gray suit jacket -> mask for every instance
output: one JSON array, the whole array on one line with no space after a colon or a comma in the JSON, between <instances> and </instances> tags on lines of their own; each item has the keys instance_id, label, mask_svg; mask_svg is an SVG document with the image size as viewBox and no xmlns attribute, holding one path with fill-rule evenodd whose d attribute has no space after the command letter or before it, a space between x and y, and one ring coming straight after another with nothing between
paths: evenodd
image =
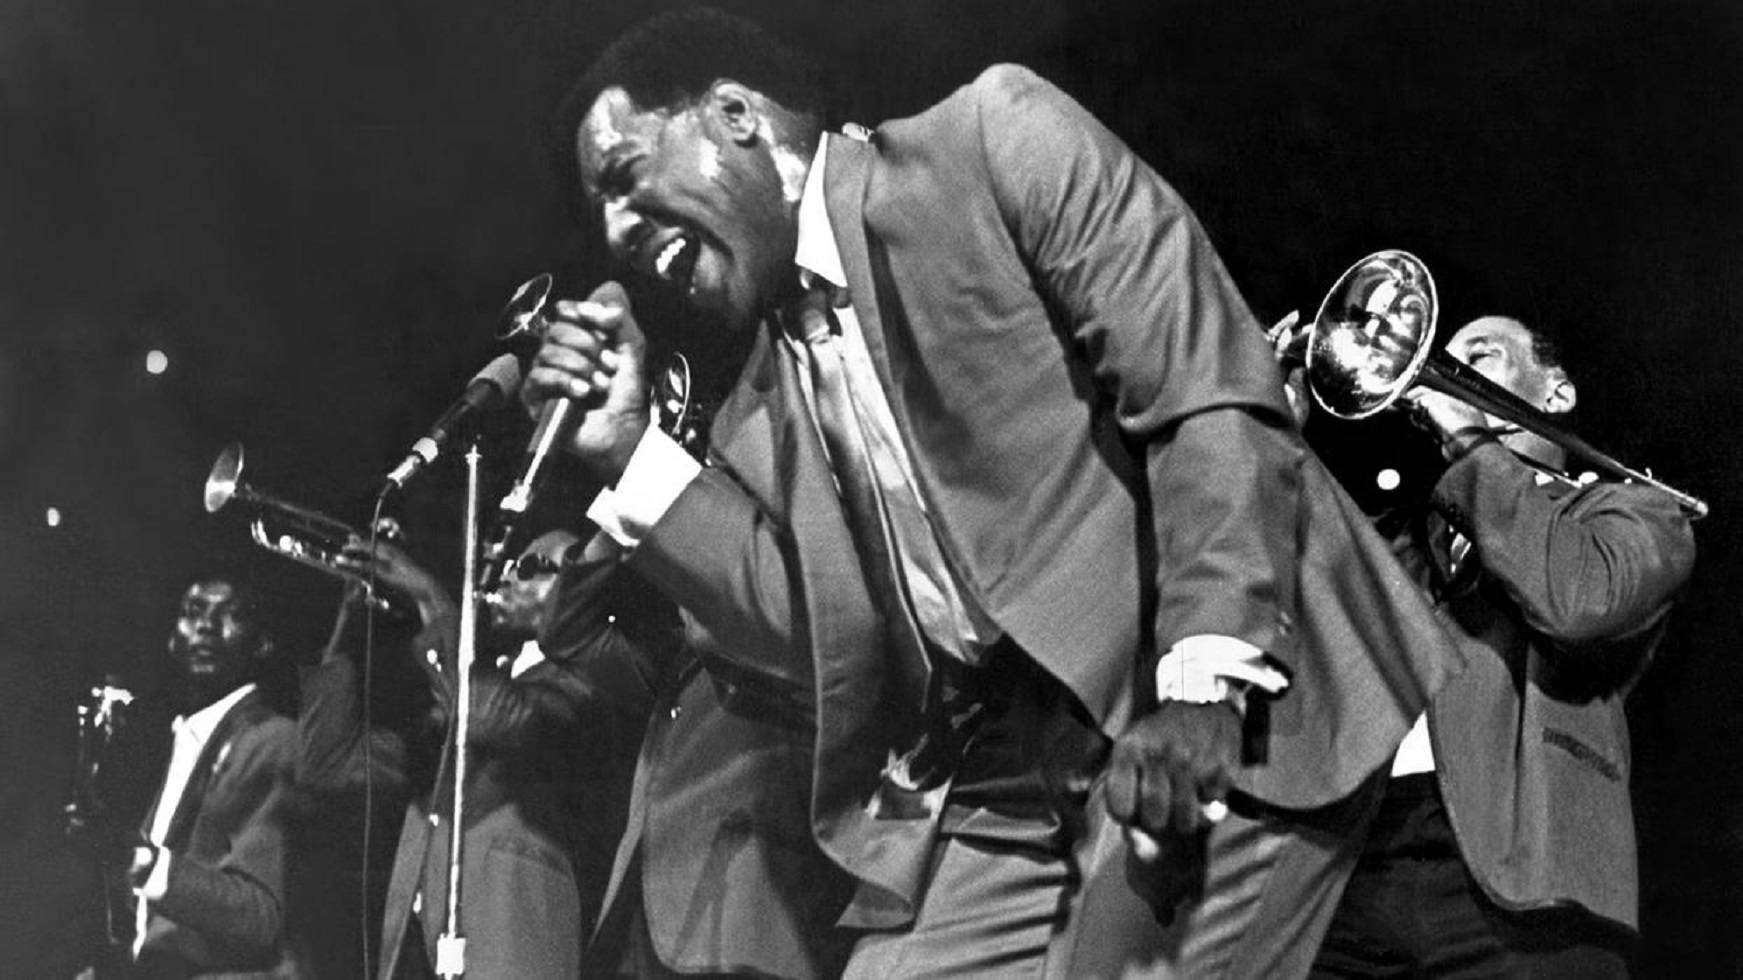
<instances>
[{"instance_id":1,"label":"gray suit jacket","mask_svg":"<svg viewBox=\"0 0 1743 980\"><path fill-rule=\"evenodd\" d=\"M1350 792L1381 765L1460 656L1372 530L1306 453L1290 423L1272 353L1195 219L1172 189L1065 95L1023 70L1002 65L920 116L883 125L868 144L833 138L824 177L829 212L866 340L942 540L976 601L1017 644L1070 690L1111 738L1145 705L1155 658L1178 639L1203 632L1239 637L1269 652L1296 680L1273 714L1267 765L1246 772L1247 789L1277 804L1312 807ZM886 626L871 603L793 368L763 337L713 426L716 465L690 484L631 561L704 623L729 655L802 693L818 717L813 830L828 854L866 883L867 924L902 922L921 883L937 811L873 807L886 759L913 743L915 691L899 689L895 650L912 636Z\"/></svg>"},{"instance_id":2,"label":"gray suit jacket","mask_svg":"<svg viewBox=\"0 0 1743 980\"><path fill-rule=\"evenodd\" d=\"M752 689L711 674L694 661L652 713L637 772L628 825L606 901L607 917L627 913L620 905L638 901L657 957L667 969L681 972L738 973L802 980L838 975L850 944L834 925L852 893L852 880L825 857L811 836L809 813L814 729L809 719L757 696Z\"/></svg>"},{"instance_id":3,"label":"gray suit jacket","mask_svg":"<svg viewBox=\"0 0 1743 980\"><path fill-rule=\"evenodd\" d=\"M1419 526L1398 540L1404 559L1437 596L1438 606L1467 650L1469 666L1436 695L1428 712L1441 790L1465 860L1490 897L1506 909L1575 906L1632 929L1637 921L1636 845L1630 797L1631 765L1624 699L1660 641L1669 612L1692 570L1696 550L1688 520L1668 496L1646 487L1602 482L1575 489L1559 482L1539 486L1534 471L1497 444L1481 446L1448 468L1434 491L1435 508L1472 539L1474 561L1448 580L1441 536Z\"/></svg>"}]
</instances>

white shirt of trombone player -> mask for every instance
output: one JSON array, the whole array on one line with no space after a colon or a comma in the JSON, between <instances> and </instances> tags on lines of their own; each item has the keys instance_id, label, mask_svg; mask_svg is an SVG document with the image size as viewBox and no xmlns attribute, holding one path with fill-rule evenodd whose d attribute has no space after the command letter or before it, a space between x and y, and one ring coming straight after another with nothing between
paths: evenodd
<instances>
[{"instance_id":1,"label":"white shirt of trombone player","mask_svg":"<svg viewBox=\"0 0 1743 980\"><path fill-rule=\"evenodd\" d=\"M616 487L601 490L586 515L627 550L633 551L702 467L670 438L651 425L640 441ZM1204 634L1180 638L1159 661L1154 675L1159 699L1206 703L1236 698L1249 686L1275 695L1287 687L1288 677L1269 663L1263 651L1235 637ZM921 496L885 394L876 376L855 310L850 305L833 310L839 326L843 360L862 429L872 438L900 450L869 459L875 470L880 462L900 468L897 472L876 471L876 482L886 493L903 489L913 494L922 512L930 510ZM807 286L815 276L846 289L845 272L826 209L822 183L827 151L827 139L820 142L801 197L795 265ZM914 566L928 555L943 556L941 543L908 541L890 529L908 594L930 591L933 583L955 579L945 570L918 576ZM975 630L979 635L945 637L928 634L928 638L948 651L985 644L999 634ZM992 624L982 608L973 607L966 618L972 628ZM964 589L963 602L974 602Z\"/></svg>"},{"instance_id":2,"label":"white shirt of trombone player","mask_svg":"<svg viewBox=\"0 0 1743 980\"><path fill-rule=\"evenodd\" d=\"M137 959L145 940L151 902L162 898L167 890L172 853L163 847L166 837L203 749L225 716L244 698L257 688L252 682L241 686L219 700L185 717L179 716L172 721L174 743L161 794L146 837L157 849L155 860L145 881L133 891L138 896L132 954ZM215 767L223 762L221 757L213 762Z\"/></svg>"},{"instance_id":3,"label":"white shirt of trombone player","mask_svg":"<svg viewBox=\"0 0 1743 980\"><path fill-rule=\"evenodd\" d=\"M1433 750L1427 712L1419 715L1401 743L1395 755L1390 772L1391 777L1433 772L1437 769ZM1448 570L1455 575L1466 561L1472 560L1472 541L1462 533L1455 533L1449 548L1449 556L1453 566ZM1534 476L1535 485L1541 487L1557 481L1555 476L1539 471ZM1581 472L1574 482L1582 485L1594 482L1599 478L1595 472Z\"/></svg>"}]
</instances>

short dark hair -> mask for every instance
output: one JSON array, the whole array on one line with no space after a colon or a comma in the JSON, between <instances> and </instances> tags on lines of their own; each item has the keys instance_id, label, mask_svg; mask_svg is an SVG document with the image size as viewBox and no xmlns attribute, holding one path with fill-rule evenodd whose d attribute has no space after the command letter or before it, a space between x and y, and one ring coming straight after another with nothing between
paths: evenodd
<instances>
[{"instance_id":1,"label":"short dark hair","mask_svg":"<svg viewBox=\"0 0 1743 980\"><path fill-rule=\"evenodd\" d=\"M709 7L690 6L660 14L636 24L605 48L569 89L558 105L548 135L551 150L566 164L558 172L567 172L572 165L576 130L600 93L611 87L622 87L639 110L673 109L695 103L718 79L731 79L759 91L792 112L809 115L824 123L830 99L824 74L809 57L748 20Z\"/></svg>"},{"instance_id":2,"label":"short dark hair","mask_svg":"<svg viewBox=\"0 0 1743 980\"><path fill-rule=\"evenodd\" d=\"M1543 330L1530 325L1522 324L1531 338L1531 351L1538 364L1544 368L1566 370L1562 348L1559 342Z\"/></svg>"},{"instance_id":3,"label":"short dark hair","mask_svg":"<svg viewBox=\"0 0 1743 980\"><path fill-rule=\"evenodd\" d=\"M1562 346L1558 340L1543 328L1512 317L1508 317L1523 328L1529 339L1531 353L1538 366L1546 370L1558 371L1571 383L1572 377L1566 368ZM1582 416L1574 414L1578 408L1577 403L1575 407L1555 416L1558 424L1564 427L1574 428Z\"/></svg>"},{"instance_id":4,"label":"short dark hair","mask_svg":"<svg viewBox=\"0 0 1743 980\"><path fill-rule=\"evenodd\" d=\"M238 613L256 635L270 639L274 633L270 619L270 611L265 600L262 587L248 575L226 570L222 568L206 570L188 580L178 597L177 609L179 614L181 600L194 586L218 583L229 585L231 589L232 601Z\"/></svg>"}]
</instances>

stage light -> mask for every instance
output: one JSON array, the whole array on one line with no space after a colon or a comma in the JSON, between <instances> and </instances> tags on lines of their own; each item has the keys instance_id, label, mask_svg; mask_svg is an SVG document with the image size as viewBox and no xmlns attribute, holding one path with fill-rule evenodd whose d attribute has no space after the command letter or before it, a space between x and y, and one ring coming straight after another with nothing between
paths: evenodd
<instances>
[{"instance_id":1,"label":"stage light","mask_svg":"<svg viewBox=\"0 0 1743 980\"><path fill-rule=\"evenodd\" d=\"M167 355L161 349L151 349L146 356L146 371L153 375L162 375L167 369L169 362Z\"/></svg>"},{"instance_id":2,"label":"stage light","mask_svg":"<svg viewBox=\"0 0 1743 980\"><path fill-rule=\"evenodd\" d=\"M62 520L62 513L57 507L49 506L45 512L45 522L47 526L52 528L61 526Z\"/></svg>"},{"instance_id":3,"label":"stage light","mask_svg":"<svg viewBox=\"0 0 1743 980\"><path fill-rule=\"evenodd\" d=\"M1394 491L1401 485L1401 476L1398 470L1389 467L1381 470L1376 474L1375 481L1377 486L1384 491Z\"/></svg>"}]
</instances>

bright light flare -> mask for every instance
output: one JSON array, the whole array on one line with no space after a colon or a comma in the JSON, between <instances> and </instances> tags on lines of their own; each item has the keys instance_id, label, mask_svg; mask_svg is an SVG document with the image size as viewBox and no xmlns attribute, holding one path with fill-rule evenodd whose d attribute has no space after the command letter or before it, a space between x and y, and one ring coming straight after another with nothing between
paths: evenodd
<instances>
[{"instance_id":1,"label":"bright light flare","mask_svg":"<svg viewBox=\"0 0 1743 980\"><path fill-rule=\"evenodd\" d=\"M62 524L63 516L61 511L57 507L51 506L45 510L45 522L47 526L53 528L58 527Z\"/></svg>"},{"instance_id":2,"label":"bright light flare","mask_svg":"<svg viewBox=\"0 0 1743 980\"><path fill-rule=\"evenodd\" d=\"M1377 473L1375 479L1376 485L1383 491L1394 491L1401 485L1401 474L1395 468L1384 468Z\"/></svg>"},{"instance_id":3,"label":"bright light flare","mask_svg":"<svg viewBox=\"0 0 1743 980\"><path fill-rule=\"evenodd\" d=\"M163 351L158 349L152 349L146 354L145 368L148 373L154 375L161 375L167 370L169 363L168 355Z\"/></svg>"}]
</instances>

